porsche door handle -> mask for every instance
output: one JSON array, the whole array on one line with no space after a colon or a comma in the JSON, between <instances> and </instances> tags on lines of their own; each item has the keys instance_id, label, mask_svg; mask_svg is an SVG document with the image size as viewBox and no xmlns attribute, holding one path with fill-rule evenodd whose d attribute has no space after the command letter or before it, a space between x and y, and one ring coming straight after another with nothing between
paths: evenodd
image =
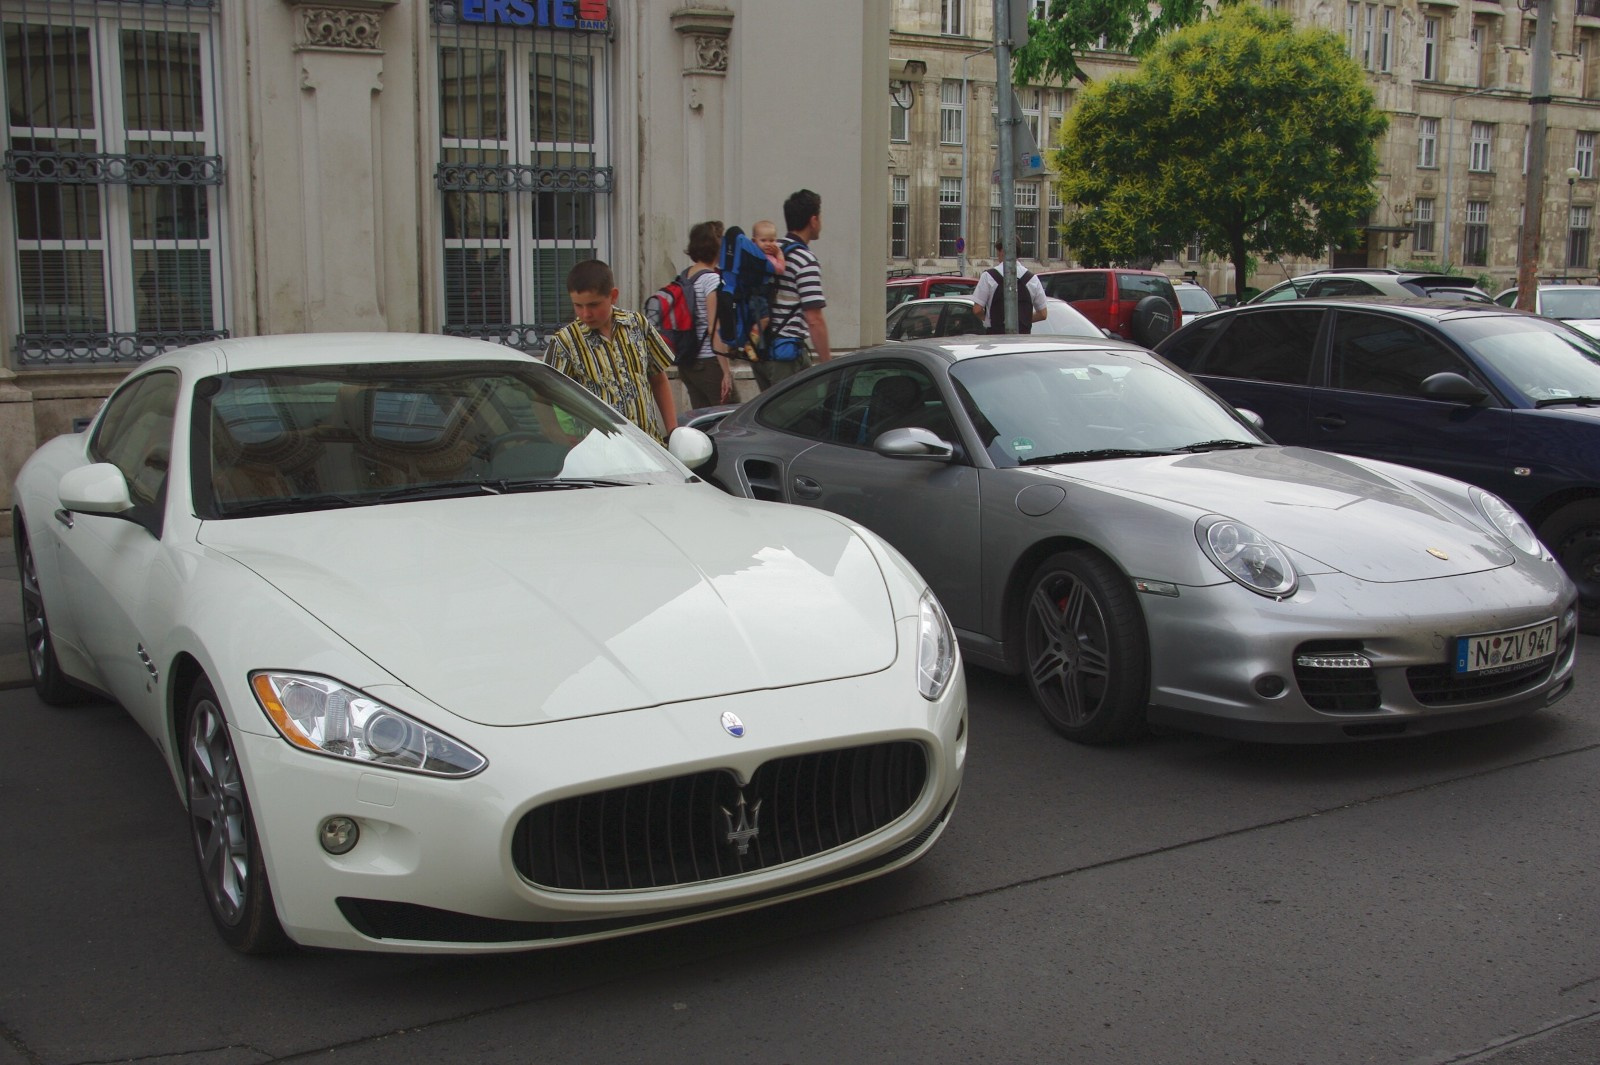
<instances>
[{"instance_id":1,"label":"porsche door handle","mask_svg":"<svg viewBox=\"0 0 1600 1065\"><path fill-rule=\"evenodd\" d=\"M1339 429L1344 428L1347 424L1346 419L1342 416L1335 414L1327 414L1320 416L1316 416L1313 420L1320 426L1327 429Z\"/></svg>"},{"instance_id":2,"label":"porsche door handle","mask_svg":"<svg viewBox=\"0 0 1600 1065\"><path fill-rule=\"evenodd\" d=\"M795 476L792 481L792 490L795 496L800 498L811 499L819 498L822 493L822 486L814 479L804 476Z\"/></svg>"},{"instance_id":3,"label":"porsche door handle","mask_svg":"<svg viewBox=\"0 0 1600 1065\"><path fill-rule=\"evenodd\" d=\"M65 509L56 509L53 515L54 519L68 529L74 528L74 520L71 512Z\"/></svg>"}]
</instances>

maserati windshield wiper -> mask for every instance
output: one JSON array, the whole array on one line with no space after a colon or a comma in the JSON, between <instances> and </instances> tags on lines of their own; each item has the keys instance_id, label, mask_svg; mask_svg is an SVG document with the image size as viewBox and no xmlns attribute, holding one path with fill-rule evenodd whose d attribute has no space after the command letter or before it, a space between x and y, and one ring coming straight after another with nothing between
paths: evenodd
<instances>
[{"instance_id":1,"label":"maserati windshield wiper","mask_svg":"<svg viewBox=\"0 0 1600 1065\"><path fill-rule=\"evenodd\" d=\"M1019 465L1026 466L1102 460L1107 459L1171 455L1171 451L1161 450L1151 450L1106 448L1102 449L1068 452L1051 455L1030 457L1019 461Z\"/></svg>"},{"instance_id":2,"label":"maserati windshield wiper","mask_svg":"<svg viewBox=\"0 0 1600 1065\"><path fill-rule=\"evenodd\" d=\"M1173 448L1175 452L1197 453L1202 452L1235 449L1247 449L1263 446L1257 441L1244 441L1233 439L1216 439Z\"/></svg>"},{"instance_id":3,"label":"maserati windshield wiper","mask_svg":"<svg viewBox=\"0 0 1600 1065\"><path fill-rule=\"evenodd\" d=\"M457 480L442 482L434 482L397 486L363 497L368 502L386 502L398 500L449 498L484 493L498 495L501 491L497 483L478 480Z\"/></svg>"},{"instance_id":4,"label":"maserati windshield wiper","mask_svg":"<svg viewBox=\"0 0 1600 1065\"><path fill-rule=\"evenodd\" d=\"M504 479L492 482L498 490L506 492L521 492L630 486L633 482L599 479L570 478L526 478L522 479Z\"/></svg>"},{"instance_id":5,"label":"maserati windshield wiper","mask_svg":"<svg viewBox=\"0 0 1600 1065\"><path fill-rule=\"evenodd\" d=\"M256 516L303 512L370 505L374 500L370 497L356 497L332 493L281 497L226 504L218 508L222 517Z\"/></svg>"},{"instance_id":6,"label":"maserati windshield wiper","mask_svg":"<svg viewBox=\"0 0 1600 1065\"><path fill-rule=\"evenodd\" d=\"M1553 406L1566 405L1593 406L1600 405L1600 396L1585 396L1554 397L1536 400L1535 407L1540 409Z\"/></svg>"}]
</instances>

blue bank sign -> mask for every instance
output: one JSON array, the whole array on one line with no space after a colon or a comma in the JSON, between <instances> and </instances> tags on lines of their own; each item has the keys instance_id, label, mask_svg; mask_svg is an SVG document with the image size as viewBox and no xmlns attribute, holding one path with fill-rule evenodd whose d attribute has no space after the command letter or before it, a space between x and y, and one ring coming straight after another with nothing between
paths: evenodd
<instances>
[{"instance_id":1,"label":"blue bank sign","mask_svg":"<svg viewBox=\"0 0 1600 1065\"><path fill-rule=\"evenodd\" d=\"M495 24L524 27L529 26L545 28L604 31L607 27L608 13L608 0L459 0L459 18L461 22Z\"/></svg>"}]
</instances>

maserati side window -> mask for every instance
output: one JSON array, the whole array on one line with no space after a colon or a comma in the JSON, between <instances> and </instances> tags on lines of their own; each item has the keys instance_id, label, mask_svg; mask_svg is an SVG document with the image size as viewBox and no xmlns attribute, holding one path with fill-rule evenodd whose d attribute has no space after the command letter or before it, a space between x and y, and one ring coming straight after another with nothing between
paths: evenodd
<instances>
[{"instance_id":1,"label":"maserati side window","mask_svg":"<svg viewBox=\"0 0 1600 1065\"><path fill-rule=\"evenodd\" d=\"M1318 336L1325 310L1296 308L1270 313L1246 313L1235 317L1231 326L1190 372L1203 374L1300 385L1308 384Z\"/></svg>"}]
</instances>

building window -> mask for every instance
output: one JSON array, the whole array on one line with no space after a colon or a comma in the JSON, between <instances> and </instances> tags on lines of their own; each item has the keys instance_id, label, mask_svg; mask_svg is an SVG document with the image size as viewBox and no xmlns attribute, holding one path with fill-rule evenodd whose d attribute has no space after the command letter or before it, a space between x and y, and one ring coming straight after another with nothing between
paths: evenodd
<instances>
[{"instance_id":1,"label":"building window","mask_svg":"<svg viewBox=\"0 0 1600 1065\"><path fill-rule=\"evenodd\" d=\"M1365 4L1361 41L1361 65L1368 70L1372 70L1374 65L1374 56L1376 9L1373 4Z\"/></svg>"},{"instance_id":2,"label":"building window","mask_svg":"<svg viewBox=\"0 0 1600 1065\"><path fill-rule=\"evenodd\" d=\"M890 106L890 141L894 143L905 143L909 141L909 109L902 108L891 101Z\"/></svg>"},{"instance_id":3,"label":"building window","mask_svg":"<svg viewBox=\"0 0 1600 1065\"><path fill-rule=\"evenodd\" d=\"M1423 20L1422 80L1438 80L1441 36L1441 18L1430 17Z\"/></svg>"},{"instance_id":4,"label":"building window","mask_svg":"<svg viewBox=\"0 0 1600 1065\"><path fill-rule=\"evenodd\" d=\"M1051 89L1046 92L1048 126L1046 139L1051 145L1059 147L1061 143L1061 129L1066 108L1066 94L1064 90L1058 89Z\"/></svg>"},{"instance_id":5,"label":"building window","mask_svg":"<svg viewBox=\"0 0 1600 1065\"><path fill-rule=\"evenodd\" d=\"M1018 183L1015 187L1015 215L1018 258L1038 259L1039 197L1040 185L1036 182Z\"/></svg>"},{"instance_id":6,"label":"building window","mask_svg":"<svg viewBox=\"0 0 1600 1065\"><path fill-rule=\"evenodd\" d=\"M1031 8L1030 12L1032 18L1042 20L1048 18L1048 10L1050 0L1031 0Z\"/></svg>"},{"instance_id":7,"label":"building window","mask_svg":"<svg viewBox=\"0 0 1600 1065\"><path fill-rule=\"evenodd\" d=\"M1485 201L1467 201L1466 209L1464 264L1485 267L1488 263L1489 232L1488 225L1489 202Z\"/></svg>"},{"instance_id":8,"label":"building window","mask_svg":"<svg viewBox=\"0 0 1600 1065\"><path fill-rule=\"evenodd\" d=\"M1586 206L1573 206L1570 211L1567 267L1587 270L1589 259L1589 243L1592 207Z\"/></svg>"},{"instance_id":9,"label":"building window","mask_svg":"<svg viewBox=\"0 0 1600 1065\"><path fill-rule=\"evenodd\" d=\"M1492 168L1493 124L1474 121L1471 125L1470 143L1469 171L1478 172L1489 172Z\"/></svg>"},{"instance_id":10,"label":"building window","mask_svg":"<svg viewBox=\"0 0 1600 1065\"><path fill-rule=\"evenodd\" d=\"M1022 105L1021 117L1032 134L1035 146L1042 151L1045 145L1041 128L1042 92L1036 89L1025 89L1018 95Z\"/></svg>"},{"instance_id":11,"label":"building window","mask_svg":"<svg viewBox=\"0 0 1600 1065\"><path fill-rule=\"evenodd\" d=\"M1431 198L1419 198L1414 201L1413 218L1413 252L1433 252L1435 248L1435 228L1434 213L1435 201Z\"/></svg>"},{"instance_id":12,"label":"building window","mask_svg":"<svg viewBox=\"0 0 1600 1065\"><path fill-rule=\"evenodd\" d=\"M1579 177L1590 180L1594 175L1594 166L1596 134L1592 132L1577 132L1574 165L1579 172Z\"/></svg>"},{"instance_id":13,"label":"building window","mask_svg":"<svg viewBox=\"0 0 1600 1065\"><path fill-rule=\"evenodd\" d=\"M196 9L151 11L141 5L97 5L106 17L22 14L4 25L5 94L9 121L4 194L9 196L15 238L4 293L15 308L14 360L17 365L136 362L181 345L228 335L222 242L226 230L219 195L224 176L210 13Z\"/></svg>"},{"instance_id":14,"label":"building window","mask_svg":"<svg viewBox=\"0 0 1600 1065\"><path fill-rule=\"evenodd\" d=\"M1424 168L1435 168L1438 164L1437 150L1438 146L1439 118L1423 117L1419 119L1419 155L1418 166Z\"/></svg>"},{"instance_id":15,"label":"building window","mask_svg":"<svg viewBox=\"0 0 1600 1065\"><path fill-rule=\"evenodd\" d=\"M895 259L909 259L909 210L908 177L904 175L891 175L891 211L890 256Z\"/></svg>"},{"instance_id":16,"label":"building window","mask_svg":"<svg viewBox=\"0 0 1600 1065\"><path fill-rule=\"evenodd\" d=\"M957 243L962 239L962 213L963 191L961 178L941 177L939 189L939 256L948 258L958 256Z\"/></svg>"},{"instance_id":17,"label":"building window","mask_svg":"<svg viewBox=\"0 0 1600 1065\"><path fill-rule=\"evenodd\" d=\"M1199 233L1197 232L1189 238L1184 250L1184 260L1190 263L1200 263L1204 254Z\"/></svg>"},{"instance_id":18,"label":"building window","mask_svg":"<svg viewBox=\"0 0 1600 1065\"><path fill-rule=\"evenodd\" d=\"M940 140L941 144L959 145L963 143L964 131L964 87L961 81L947 80L941 83Z\"/></svg>"},{"instance_id":19,"label":"building window","mask_svg":"<svg viewBox=\"0 0 1600 1065\"><path fill-rule=\"evenodd\" d=\"M1387 6L1382 9L1378 60L1380 72L1390 72L1392 68L1394 23L1395 9Z\"/></svg>"},{"instance_id":20,"label":"building window","mask_svg":"<svg viewBox=\"0 0 1600 1065\"><path fill-rule=\"evenodd\" d=\"M1355 2L1348 2L1346 14L1346 46L1347 54L1353 59L1358 59L1358 34L1361 4Z\"/></svg>"},{"instance_id":21,"label":"building window","mask_svg":"<svg viewBox=\"0 0 1600 1065\"><path fill-rule=\"evenodd\" d=\"M606 198L612 187L609 153L606 51L599 35L546 33L505 26L491 30L441 28L438 54L441 155L435 178L442 195L444 332L495 340L525 350L542 346L542 338L572 319L565 274L579 261L609 257L611 210Z\"/></svg>"},{"instance_id":22,"label":"building window","mask_svg":"<svg viewBox=\"0 0 1600 1065\"><path fill-rule=\"evenodd\" d=\"M964 0L941 0L941 33L945 35L952 35L957 36L964 35Z\"/></svg>"}]
</instances>

